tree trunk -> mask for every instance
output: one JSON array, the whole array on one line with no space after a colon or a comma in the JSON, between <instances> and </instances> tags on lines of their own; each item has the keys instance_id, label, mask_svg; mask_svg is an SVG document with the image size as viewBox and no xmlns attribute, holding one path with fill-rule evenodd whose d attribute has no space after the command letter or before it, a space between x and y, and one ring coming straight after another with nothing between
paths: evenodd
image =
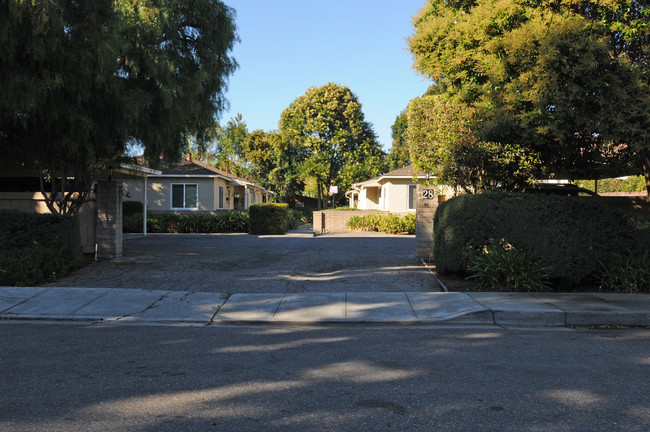
<instances>
[{"instance_id":1,"label":"tree trunk","mask_svg":"<svg viewBox=\"0 0 650 432\"><path fill-rule=\"evenodd\" d=\"M323 209L323 205L322 187L321 183L318 181L317 180L318 200L318 209L319 211Z\"/></svg>"},{"instance_id":2,"label":"tree trunk","mask_svg":"<svg viewBox=\"0 0 650 432\"><path fill-rule=\"evenodd\" d=\"M643 171L646 183L647 198L650 202L650 149L641 150L640 154L642 162Z\"/></svg>"}]
</instances>

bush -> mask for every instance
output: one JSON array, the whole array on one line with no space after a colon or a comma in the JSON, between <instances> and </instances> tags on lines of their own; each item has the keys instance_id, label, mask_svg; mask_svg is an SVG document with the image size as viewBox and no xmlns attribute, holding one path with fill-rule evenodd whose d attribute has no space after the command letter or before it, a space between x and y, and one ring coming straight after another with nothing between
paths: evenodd
<instances>
[{"instance_id":1,"label":"bush","mask_svg":"<svg viewBox=\"0 0 650 432\"><path fill-rule=\"evenodd\" d=\"M293 210L300 212L302 216L302 223L309 224L313 223L313 210L306 206L302 206L304 207L297 207Z\"/></svg>"},{"instance_id":2,"label":"bush","mask_svg":"<svg viewBox=\"0 0 650 432\"><path fill-rule=\"evenodd\" d=\"M273 203L260 203L249 206L249 234L264 235L285 234L291 227L293 223L290 214L289 209L287 204Z\"/></svg>"},{"instance_id":3,"label":"bush","mask_svg":"<svg viewBox=\"0 0 650 432\"><path fill-rule=\"evenodd\" d=\"M641 292L650 293L650 252L645 250L645 253L637 255L630 254L624 255L617 254L613 256L609 263L602 265L603 269L601 275L599 276L600 286L602 288L629 293L636 293Z\"/></svg>"},{"instance_id":4,"label":"bush","mask_svg":"<svg viewBox=\"0 0 650 432\"><path fill-rule=\"evenodd\" d=\"M134 214L141 213L144 211L142 202L136 201L123 201L122 205L123 213L123 218L129 217Z\"/></svg>"},{"instance_id":5,"label":"bush","mask_svg":"<svg viewBox=\"0 0 650 432\"><path fill-rule=\"evenodd\" d=\"M293 209L289 209L288 212L289 219L288 230L293 230L306 223L305 218L302 212Z\"/></svg>"},{"instance_id":6,"label":"bush","mask_svg":"<svg viewBox=\"0 0 650 432\"><path fill-rule=\"evenodd\" d=\"M10 210L0 210L0 285L31 285L53 280L82 265L83 259L81 246L79 221L76 217L45 214L27 213Z\"/></svg>"},{"instance_id":7,"label":"bush","mask_svg":"<svg viewBox=\"0 0 650 432\"><path fill-rule=\"evenodd\" d=\"M627 192L638 192L646 190L646 184L645 177L641 175L637 176L633 176L625 178L618 178L602 179L598 181L598 193ZM594 191L595 191L595 180L583 180L576 182L579 186Z\"/></svg>"},{"instance_id":8,"label":"bush","mask_svg":"<svg viewBox=\"0 0 650 432\"><path fill-rule=\"evenodd\" d=\"M438 208L434 217L434 258L437 270L442 273L467 271L479 252L490 246L508 244L541 262L542 266L551 268L551 278L560 285L575 285L594 280L600 270L597 262L608 262L613 255L625 253L629 250L642 254L650 248L650 221L576 198L548 195L496 192L487 192L482 194L460 196L442 203Z\"/></svg>"},{"instance_id":9,"label":"bush","mask_svg":"<svg viewBox=\"0 0 650 432\"><path fill-rule=\"evenodd\" d=\"M248 214L243 212L229 212L220 214L201 214L181 215L173 213L158 213L148 214L147 219L147 231L151 233L212 233L235 232L247 232L248 226ZM123 232L134 233L141 233L143 226L143 213L137 213L123 218Z\"/></svg>"},{"instance_id":10,"label":"bush","mask_svg":"<svg viewBox=\"0 0 650 432\"><path fill-rule=\"evenodd\" d=\"M398 234L403 233L414 234L416 225L416 214L409 214L405 216L401 216L391 214L387 215L375 214L369 214L371 215L353 216L347 221L347 228L351 230L370 231L375 231L393 234Z\"/></svg>"},{"instance_id":11,"label":"bush","mask_svg":"<svg viewBox=\"0 0 650 432\"><path fill-rule=\"evenodd\" d=\"M552 268L543 266L540 261L532 259L530 255L510 247L490 246L475 258L469 270L471 274L467 279L478 279L479 288L497 291L546 291L550 289L550 285L548 281Z\"/></svg>"}]
</instances>

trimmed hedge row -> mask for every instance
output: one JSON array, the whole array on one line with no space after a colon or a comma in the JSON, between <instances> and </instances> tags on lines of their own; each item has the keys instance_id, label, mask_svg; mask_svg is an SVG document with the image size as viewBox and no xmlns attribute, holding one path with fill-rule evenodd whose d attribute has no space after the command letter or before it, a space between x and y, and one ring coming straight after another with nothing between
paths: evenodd
<instances>
[{"instance_id":1,"label":"trimmed hedge row","mask_svg":"<svg viewBox=\"0 0 650 432\"><path fill-rule=\"evenodd\" d=\"M359 216L352 216L346 224L349 230L375 231L393 234L399 234L403 233L414 234L416 229L416 214L408 214L404 216L400 216L391 214L386 215L376 214Z\"/></svg>"},{"instance_id":2,"label":"trimmed hedge row","mask_svg":"<svg viewBox=\"0 0 650 432\"><path fill-rule=\"evenodd\" d=\"M574 285L594 281L602 269L602 265L608 262L616 255L643 255L650 247L650 221L575 198L561 196L497 192L487 192L481 194L460 196L442 203L438 208L434 217L434 258L437 270L442 273L467 271L479 253L491 246L513 247L540 261L541 265L551 267L550 278L560 286Z\"/></svg>"},{"instance_id":3,"label":"trimmed hedge row","mask_svg":"<svg viewBox=\"0 0 650 432\"><path fill-rule=\"evenodd\" d=\"M248 213L242 212L229 212L220 214L203 214L181 215L173 213L152 213L147 215L147 231L151 233L222 233L226 232L230 233L235 232L242 233L247 232L249 219ZM123 218L123 232L132 233L141 233L143 230L143 213L136 213Z\"/></svg>"},{"instance_id":4,"label":"trimmed hedge row","mask_svg":"<svg viewBox=\"0 0 650 432\"><path fill-rule=\"evenodd\" d=\"M26 213L13 210L0 210L0 285L34 285L53 280L57 277L65 274L83 264L83 257L80 238L80 229L79 222L77 217L46 214Z\"/></svg>"}]
</instances>

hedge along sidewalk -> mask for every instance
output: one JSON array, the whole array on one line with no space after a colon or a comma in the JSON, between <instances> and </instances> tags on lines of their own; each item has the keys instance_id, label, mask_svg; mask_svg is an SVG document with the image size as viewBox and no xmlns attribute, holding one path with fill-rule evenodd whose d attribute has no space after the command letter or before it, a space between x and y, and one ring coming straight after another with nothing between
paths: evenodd
<instances>
[{"instance_id":1,"label":"hedge along sidewalk","mask_svg":"<svg viewBox=\"0 0 650 432\"><path fill-rule=\"evenodd\" d=\"M50 281L68 272L81 266L83 262L79 222L78 218L74 216L66 216L20 212L15 210L0 210L0 285L30 285Z\"/></svg>"},{"instance_id":2,"label":"hedge along sidewalk","mask_svg":"<svg viewBox=\"0 0 650 432\"><path fill-rule=\"evenodd\" d=\"M650 248L650 221L645 219L572 197L518 193L487 192L481 194L460 196L440 204L434 218L434 258L438 272L467 272L476 255L482 252L486 246L511 247L529 254L544 266L551 268L551 280L566 288L594 280L602 270L601 263L608 263L616 255L642 254Z\"/></svg>"}]
</instances>

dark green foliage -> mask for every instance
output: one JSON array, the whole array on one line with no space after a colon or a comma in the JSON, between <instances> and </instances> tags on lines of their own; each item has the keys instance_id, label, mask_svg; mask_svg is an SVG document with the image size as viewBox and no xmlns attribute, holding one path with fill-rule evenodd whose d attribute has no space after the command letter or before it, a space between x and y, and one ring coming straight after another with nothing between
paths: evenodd
<instances>
[{"instance_id":1,"label":"dark green foliage","mask_svg":"<svg viewBox=\"0 0 650 432\"><path fill-rule=\"evenodd\" d=\"M235 11L218 0L83 1L36 0L2 2L0 17L0 78L3 87L0 102L0 150L4 156L41 169L44 180L51 180L52 188L42 188L50 211L75 214L90 189L93 170L114 163L132 142L141 145L148 161L158 161L161 155L171 161L177 161L185 151L190 137L203 146L215 120L227 105L225 94L228 78L238 66L229 53L238 39L235 22Z\"/></svg>"},{"instance_id":2,"label":"dark green foliage","mask_svg":"<svg viewBox=\"0 0 650 432\"><path fill-rule=\"evenodd\" d=\"M411 157L416 169L430 172L427 167L434 164L461 178L469 170L489 178L499 178L499 171L505 169L511 175L528 176L527 168L543 169L543 175L590 179L644 171L650 189L650 108L648 63L650 22L647 3L634 0L582 0L525 1L515 0L478 0L468 1L428 0L414 19L415 31L408 41L416 69L434 81L433 100L441 98L462 115L448 116L433 106L415 106L409 120L409 142L415 132L416 150L411 143ZM499 156L501 147L510 154L504 161L494 160L489 156ZM487 186L513 190L496 182ZM458 141L449 135L456 132L465 140ZM474 149L482 143L491 143L487 149ZM518 173L517 164L526 170ZM418 119L423 123L412 128Z\"/></svg>"},{"instance_id":3,"label":"dark green foliage","mask_svg":"<svg viewBox=\"0 0 650 432\"><path fill-rule=\"evenodd\" d=\"M504 248L500 246L489 246L476 257L469 270L471 274L468 279L477 279L479 288L494 291L546 291L550 289L548 278L551 272L551 268L542 265L539 260L532 259L530 254L511 248Z\"/></svg>"},{"instance_id":4,"label":"dark green foliage","mask_svg":"<svg viewBox=\"0 0 650 432\"><path fill-rule=\"evenodd\" d=\"M122 205L123 211L123 218L125 218L134 214L139 213L143 213L143 206L142 202L136 201L123 201Z\"/></svg>"},{"instance_id":5,"label":"dark green foliage","mask_svg":"<svg viewBox=\"0 0 650 432\"><path fill-rule=\"evenodd\" d=\"M304 207L297 207L293 210L301 213L302 223L306 224L310 224L313 223L313 210L306 206L302 206Z\"/></svg>"},{"instance_id":6,"label":"dark green foliage","mask_svg":"<svg viewBox=\"0 0 650 432\"><path fill-rule=\"evenodd\" d=\"M288 230L293 230L304 224L309 223L306 219L305 215L301 212L293 209L289 209L288 212L289 221L288 222Z\"/></svg>"},{"instance_id":7,"label":"dark green foliage","mask_svg":"<svg viewBox=\"0 0 650 432\"><path fill-rule=\"evenodd\" d=\"M246 232L248 228L248 214L243 212L229 212L220 214L203 214L181 215L173 213L156 213L147 215L147 229L148 233L203 233ZM143 226L143 213L136 213L123 219L123 231L131 233L141 233Z\"/></svg>"},{"instance_id":8,"label":"dark green foliage","mask_svg":"<svg viewBox=\"0 0 650 432\"><path fill-rule=\"evenodd\" d=\"M50 281L80 266L83 260L80 238L79 220L75 217L46 214L25 213L9 210L0 210L0 285L32 285Z\"/></svg>"},{"instance_id":9,"label":"dark green foliage","mask_svg":"<svg viewBox=\"0 0 650 432\"><path fill-rule=\"evenodd\" d=\"M376 214L353 216L348 220L347 225L348 229L352 230L371 231L375 231L393 234L415 234L416 218L415 214L409 214L404 216L400 216L391 214L386 215Z\"/></svg>"},{"instance_id":10,"label":"dark green foliage","mask_svg":"<svg viewBox=\"0 0 650 432\"><path fill-rule=\"evenodd\" d=\"M631 293L636 293L641 292L650 293L650 251L646 250L643 254L614 255L608 263L603 265L602 273L599 278L601 288Z\"/></svg>"},{"instance_id":11,"label":"dark green foliage","mask_svg":"<svg viewBox=\"0 0 650 432\"><path fill-rule=\"evenodd\" d=\"M259 203L249 206L249 213L250 217L249 224L249 234L262 235L284 234L292 227L291 218L287 204L273 203Z\"/></svg>"},{"instance_id":12,"label":"dark green foliage","mask_svg":"<svg viewBox=\"0 0 650 432\"><path fill-rule=\"evenodd\" d=\"M486 247L497 245L508 245L529 255L544 266L551 267L551 278L560 285L574 285L592 280L600 271L598 262L609 262L613 254L642 253L650 248L650 224L647 220L628 215L593 203L583 201L579 198L518 193L489 192L475 195L465 195L446 201L439 206L434 218L434 258L438 272L467 272L478 253Z\"/></svg>"}]
</instances>

